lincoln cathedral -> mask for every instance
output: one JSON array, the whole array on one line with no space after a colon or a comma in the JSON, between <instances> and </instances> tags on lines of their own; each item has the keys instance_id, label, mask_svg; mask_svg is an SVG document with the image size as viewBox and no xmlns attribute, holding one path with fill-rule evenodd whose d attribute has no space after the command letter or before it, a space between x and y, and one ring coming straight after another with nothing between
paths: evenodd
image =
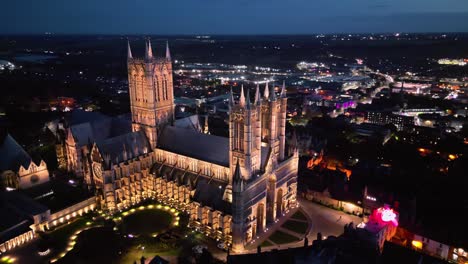
<instances>
[{"instance_id":1,"label":"lincoln cathedral","mask_svg":"<svg viewBox=\"0 0 468 264\"><path fill-rule=\"evenodd\" d=\"M101 208L110 212L118 211L147 199L156 199L190 213L190 226L212 237L225 241L236 252L240 252L256 235L272 225L290 209L297 206L296 199L298 156L296 147L286 145L285 133L287 104L285 84L277 95L274 86L266 84L264 90L257 86L255 96L251 99L249 90L242 87L239 98L235 100L232 90L229 99L229 138L221 137L204 133L200 126L187 126L187 122L198 121L198 115L176 120L173 87L173 73L170 50L167 45L164 57L153 56L151 43L147 40L144 58L134 57L129 44L127 58L131 114L112 117L102 117L69 125L63 144L63 155L68 170L83 178L88 188L95 191Z\"/></svg>"}]
</instances>

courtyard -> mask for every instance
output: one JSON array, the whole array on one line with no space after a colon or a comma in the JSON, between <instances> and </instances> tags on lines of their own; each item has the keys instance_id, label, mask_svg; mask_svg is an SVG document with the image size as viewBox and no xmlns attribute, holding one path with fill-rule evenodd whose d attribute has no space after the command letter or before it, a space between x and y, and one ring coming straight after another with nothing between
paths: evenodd
<instances>
[{"instance_id":1,"label":"courtyard","mask_svg":"<svg viewBox=\"0 0 468 264\"><path fill-rule=\"evenodd\" d=\"M170 227L175 217L169 212L164 210L152 208L154 209L150 209L138 210L131 214L125 215L127 216L122 216L122 220L118 227L124 235L125 234L135 236L154 236Z\"/></svg>"},{"instance_id":2,"label":"courtyard","mask_svg":"<svg viewBox=\"0 0 468 264\"><path fill-rule=\"evenodd\" d=\"M293 214L280 226L259 245L263 247L279 246L285 244L296 243L304 239L308 232L309 228L309 223L304 213L300 209Z\"/></svg>"},{"instance_id":3,"label":"courtyard","mask_svg":"<svg viewBox=\"0 0 468 264\"><path fill-rule=\"evenodd\" d=\"M192 251L192 247L199 245L207 246L214 254L225 254L224 252L216 248L216 241L188 228L188 215L179 212L173 208L159 204L151 204L137 206L126 211L111 215L102 215L99 221L87 226L83 219L79 219L76 224L65 228L70 230L60 235L62 240L68 233L70 241L68 249L53 260L59 263L130 263L139 262L142 256L149 259L157 255L162 256L172 261L179 259L192 259L197 257ZM75 229L82 230L78 235L73 235ZM53 236L58 234L50 234Z\"/></svg>"},{"instance_id":4,"label":"courtyard","mask_svg":"<svg viewBox=\"0 0 468 264\"><path fill-rule=\"evenodd\" d=\"M110 215L100 212L93 212L61 225L40 235L40 237L25 245L17 248L6 255L3 262L8 263L132 263L139 262L142 256L148 259L158 255L172 262L179 261L190 262L201 256L193 252L193 247L203 245L217 258L225 259L226 252L217 248L218 241L208 237L202 233L188 228L188 215L168 206L160 204L144 204L132 208L126 211ZM39 252L48 252L40 255Z\"/></svg>"},{"instance_id":5,"label":"courtyard","mask_svg":"<svg viewBox=\"0 0 468 264\"><path fill-rule=\"evenodd\" d=\"M249 252L256 252L256 247L260 246L266 251L276 248L298 247L303 245L305 236L308 238L309 244L317 238L317 234L321 233L323 237L340 235L343 231L344 225L352 222L356 225L362 221L360 217L326 207L307 200L301 197L297 197L300 204L300 209L286 216L287 218L280 225L266 233L264 237L249 245Z\"/></svg>"}]
</instances>

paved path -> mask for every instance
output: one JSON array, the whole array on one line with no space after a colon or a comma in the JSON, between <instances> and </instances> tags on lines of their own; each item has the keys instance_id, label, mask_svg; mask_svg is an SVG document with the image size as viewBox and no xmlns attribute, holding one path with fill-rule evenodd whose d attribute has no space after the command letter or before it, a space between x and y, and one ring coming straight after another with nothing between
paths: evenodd
<instances>
[{"instance_id":1,"label":"paved path","mask_svg":"<svg viewBox=\"0 0 468 264\"><path fill-rule=\"evenodd\" d=\"M342 234L344 230L344 225L353 222L355 226L361 222L362 218L352 215L317 204L300 197L298 200L300 204L301 209L306 215L312 223L312 229L309 231L308 236L309 241L312 241L316 239L318 232L322 233L322 236L331 236L329 235L337 236Z\"/></svg>"},{"instance_id":2,"label":"paved path","mask_svg":"<svg viewBox=\"0 0 468 264\"><path fill-rule=\"evenodd\" d=\"M300 240L304 238L304 234L297 233L291 230L281 227L280 226L278 230L284 233L286 233L293 236L298 238L298 240Z\"/></svg>"},{"instance_id":3,"label":"paved path","mask_svg":"<svg viewBox=\"0 0 468 264\"><path fill-rule=\"evenodd\" d=\"M290 218L289 221L298 222L304 223L308 223L310 221L300 219L292 218Z\"/></svg>"},{"instance_id":4,"label":"paved path","mask_svg":"<svg viewBox=\"0 0 468 264\"><path fill-rule=\"evenodd\" d=\"M342 234L344 230L344 225L352 222L356 225L360 223L362 219L356 216L347 214L341 211L335 210L312 202L298 196L298 200L300 204L300 209L309 220L290 218L295 212L291 212L274 228L269 230L253 243L247 247L247 252L242 253L255 253L257 250L257 246L261 244L265 239L274 245L262 248L262 251L269 251L275 249L282 249L298 247L302 247L304 244L304 235L296 233L281 227L283 223L289 220L300 222L308 222L309 226L306 233L310 244L314 240L317 238L317 233L321 233L324 238L331 235L338 236ZM299 241L286 244L278 245L267 238L277 230L281 230L283 232L290 234L299 238Z\"/></svg>"},{"instance_id":5,"label":"paved path","mask_svg":"<svg viewBox=\"0 0 468 264\"><path fill-rule=\"evenodd\" d=\"M277 223L273 226L268 227L263 233L257 235L258 239L257 237L253 242L246 246L246 248L247 252L242 252L245 253L249 252L250 253L256 252L257 248L262 242L268 238L282 225L299 209L297 208L293 208L295 209L291 209L288 213L286 213L284 217L280 218Z\"/></svg>"}]
</instances>

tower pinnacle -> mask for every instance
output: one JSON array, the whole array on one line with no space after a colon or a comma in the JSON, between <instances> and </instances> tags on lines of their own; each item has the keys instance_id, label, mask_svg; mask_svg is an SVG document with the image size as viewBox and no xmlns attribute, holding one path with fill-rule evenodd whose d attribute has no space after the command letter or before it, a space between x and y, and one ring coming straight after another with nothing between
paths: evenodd
<instances>
[{"instance_id":1,"label":"tower pinnacle","mask_svg":"<svg viewBox=\"0 0 468 264\"><path fill-rule=\"evenodd\" d=\"M241 170L239 160L237 160L237 161L233 177L233 182L236 182L243 181L243 178L241 174Z\"/></svg>"},{"instance_id":2,"label":"tower pinnacle","mask_svg":"<svg viewBox=\"0 0 468 264\"><path fill-rule=\"evenodd\" d=\"M169 44L167 40L166 43L166 59L171 60L170 50L169 48Z\"/></svg>"},{"instance_id":3,"label":"tower pinnacle","mask_svg":"<svg viewBox=\"0 0 468 264\"><path fill-rule=\"evenodd\" d=\"M285 81L283 81L283 83L280 95L281 98L285 98L286 96L286 90Z\"/></svg>"},{"instance_id":4,"label":"tower pinnacle","mask_svg":"<svg viewBox=\"0 0 468 264\"><path fill-rule=\"evenodd\" d=\"M128 51L127 56L128 59L132 59L133 58L131 49L129 41L127 39L128 49L127 47Z\"/></svg>"},{"instance_id":5,"label":"tower pinnacle","mask_svg":"<svg viewBox=\"0 0 468 264\"><path fill-rule=\"evenodd\" d=\"M268 82L266 82L264 93L264 98L267 99L269 98L269 93Z\"/></svg>"},{"instance_id":6,"label":"tower pinnacle","mask_svg":"<svg viewBox=\"0 0 468 264\"><path fill-rule=\"evenodd\" d=\"M271 101L275 101L276 99L275 89L275 85L273 84L272 84L270 89L271 89L270 93L269 94L269 100Z\"/></svg>"},{"instance_id":7,"label":"tower pinnacle","mask_svg":"<svg viewBox=\"0 0 468 264\"><path fill-rule=\"evenodd\" d=\"M242 108L243 107L245 106L245 102L244 89L243 85L241 85L241 91L239 100L239 104Z\"/></svg>"},{"instance_id":8,"label":"tower pinnacle","mask_svg":"<svg viewBox=\"0 0 468 264\"><path fill-rule=\"evenodd\" d=\"M250 93L250 89L247 89L246 98L246 107L247 109L251 109Z\"/></svg>"},{"instance_id":9,"label":"tower pinnacle","mask_svg":"<svg viewBox=\"0 0 468 264\"><path fill-rule=\"evenodd\" d=\"M259 105L261 102L261 98L259 84L257 84L255 95L255 97L254 104Z\"/></svg>"},{"instance_id":10,"label":"tower pinnacle","mask_svg":"<svg viewBox=\"0 0 468 264\"><path fill-rule=\"evenodd\" d=\"M151 44L151 42L149 38L147 41L145 53L145 58L147 59L151 59L153 58L153 54Z\"/></svg>"},{"instance_id":11,"label":"tower pinnacle","mask_svg":"<svg viewBox=\"0 0 468 264\"><path fill-rule=\"evenodd\" d=\"M234 99L233 94L232 87L230 88L229 101L229 106L231 109L234 105Z\"/></svg>"}]
</instances>

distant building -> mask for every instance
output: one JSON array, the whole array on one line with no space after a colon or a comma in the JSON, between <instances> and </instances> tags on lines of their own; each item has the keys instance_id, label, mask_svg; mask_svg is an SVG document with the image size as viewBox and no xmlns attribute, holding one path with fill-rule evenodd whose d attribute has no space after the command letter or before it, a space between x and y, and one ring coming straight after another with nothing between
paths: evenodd
<instances>
[{"instance_id":1,"label":"distant building","mask_svg":"<svg viewBox=\"0 0 468 264\"><path fill-rule=\"evenodd\" d=\"M402 263L421 264L448 264L449 262L437 258L431 255L424 252L403 247L394 243L390 242L385 242L382 255L381 254L379 263L386 264Z\"/></svg>"},{"instance_id":2,"label":"distant building","mask_svg":"<svg viewBox=\"0 0 468 264\"><path fill-rule=\"evenodd\" d=\"M394 112L394 114L401 115L416 117L421 114L439 114L443 116L447 115L448 114L444 111L437 108L407 108L405 109L401 109L400 111L396 112Z\"/></svg>"},{"instance_id":3,"label":"distant building","mask_svg":"<svg viewBox=\"0 0 468 264\"><path fill-rule=\"evenodd\" d=\"M380 140L382 144L384 144L390 139L391 135L391 131L383 126L369 123L363 123L359 124L352 124L355 133L360 136L368 138L372 137Z\"/></svg>"},{"instance_id":4,"label":"distant building","mask_svg":"<svg viewBox=\"0 0 468 264\"><path fill-rule=\"evenodd\" d=\"M398 93L419 94L429 94L430 92L431 85L429 84L423 83L419 83L399 82L395 82L393 86L391 91L394 93Z\"/></svg>"},{"instance_id":5,"label":"distant building","mask_svg":"<svg viewBox=\"0 0 468 264\"><path fill-rule=\"evenodd\" d=\"M358 235L362 239L367 240L376 245L382 252L384 245L385 241L390 241L396 233L398 224L398 213L392 209L388 206L384 206L374 210L370 216L367 222L360 223L357 227Z\"/></svg>"},{"instance_id":6,"label":"distant building","mask_svg":"<svg viewBox=\"0 0 468 264\"><path fill-rule=\"evenodd\" d=\"M414 125L414 117L401 115L397 115L390 112L379 112L369 111L366 115L366 119L368 123L382 125L392 124L396 126L396 128L400 131L408 128Z\"/></svg>"}]
</instances>

